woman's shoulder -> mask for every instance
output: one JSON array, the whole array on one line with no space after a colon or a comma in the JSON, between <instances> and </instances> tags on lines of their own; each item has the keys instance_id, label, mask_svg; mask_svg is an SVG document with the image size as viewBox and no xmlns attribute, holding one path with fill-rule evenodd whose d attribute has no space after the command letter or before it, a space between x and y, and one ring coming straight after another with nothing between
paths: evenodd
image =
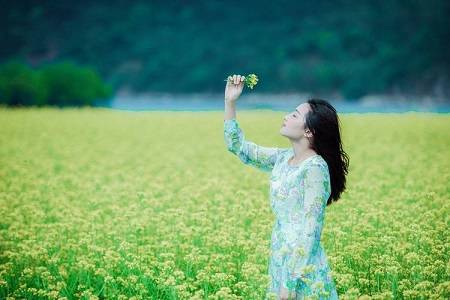
<instances>
[{"instance_id":1,"label":"woman's shoulder","mask_svg":"<svg viewBox=\"0 0 450 300\"><path fill-rule=\"evenodd\" d=\"M328 164L327 163L325 159L320 155L315 155L309 162L305 167L306 172L307 171L313 169L319 169L325 172L329 172Z\"/></svg>"},{"instance_id":2,"label":"woman's shoulder","mask_svg":"<svg viewBox=\"0 0 450 300\"><path fill-rule=\"evenodd\" d=\"M326 161L321 155L317 154L312 158L311 163L311 164L316 165L327 166L327 162Z\"/></svg>"},{"instance_id":3,"label":"woman's shoulder","mask_svg":"<svg viewBox=\"0 0 450 300\"><path fill-rule=\"evenodd\" d=\"M288 154L291 150L293 148L278 148L278 150L279 154L284 156L288 155Z\"/></svg>"}]
</instances>

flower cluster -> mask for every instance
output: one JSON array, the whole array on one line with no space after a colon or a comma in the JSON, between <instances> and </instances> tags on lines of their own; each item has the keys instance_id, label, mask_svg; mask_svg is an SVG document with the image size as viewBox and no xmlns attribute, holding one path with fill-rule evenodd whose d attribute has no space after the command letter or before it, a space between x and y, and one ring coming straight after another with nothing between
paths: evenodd
<instances>
[{"instance_id":1,"label":"flower cluster","mask_svg":"<svg viewBox=\"0 0 450 300\"><path fill-rule=\"evenodd\" d=\"M245 77L244 82L248 88L253 89L257 84L259 80L256 74L250 74L246 76ZM223 81L228 81L228 79L227 79Z\"/></svg>"},{"instance_id":2,"label":"flower cluster","mask_svg":"<svg viewBox=\"0 0 450 300\"><path fill-rule=\"evenodd\" d=\"M258 79L257 75L253 74L250 74L245 77L245 82L248 88L253 89L254 86L257 85L259 79Z\"/></svg>"}]
</instances>

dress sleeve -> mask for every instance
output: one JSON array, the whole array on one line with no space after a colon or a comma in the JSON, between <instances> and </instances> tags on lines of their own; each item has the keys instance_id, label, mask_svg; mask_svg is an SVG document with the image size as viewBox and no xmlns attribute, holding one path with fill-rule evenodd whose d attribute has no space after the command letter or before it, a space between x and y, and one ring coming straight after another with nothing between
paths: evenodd
<instances>
[{"instance_id":1,"label":"dress sleeve","mask_svg":"<svg viewBox=\"0 0 450 300\"><path fill-rule=\"evenodd\" d=\"M273 168L278 157L285 148L272 148L259 146L252 142L246 140L244 134L235 118L224 120L224 138L228 150L238 156L243 163L254 167L265 172L270 172Z\"/></svg>"},{"instance_id":2,"label":"dress sleeve","mask_svg":"<svg viewBox=\"0 0 450 300\"><path fill-rule=\"evenodd\" d=\"M331 190L330 186L328 169L326 165L317 164L313 164L305 170L304 177L304 203L301 214L304 221L290 223L289 231L286 235L287 239L287 245L282 270L282 285L290 291L294 291L305 290L312 294L320 292L314 289L308 273L313 272L315 267L312 263L312 259L317 253L320 242L326 204Z\"/></svg>"}]
</instances>

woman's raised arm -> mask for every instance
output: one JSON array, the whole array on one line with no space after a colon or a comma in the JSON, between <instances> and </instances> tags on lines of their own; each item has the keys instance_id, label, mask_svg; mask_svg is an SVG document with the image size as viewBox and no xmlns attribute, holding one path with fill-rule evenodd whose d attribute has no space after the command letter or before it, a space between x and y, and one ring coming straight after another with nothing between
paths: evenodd
<instances>
[{"instance_id":1,"label":"woman's raised arm","mask_svg":"<svg viewBox=\"0 0 450 300\"><path fill-rule=\"evenodd\" d=\"M236 119L236 101L239 97L243 89L245 77L238 75L228 76L228 79L225 90L225 105L224 128L224 136L225 142L229 151L237 155L242 162L255 167L263 171L269 172L272 170L279 155L283 149L279 148L272 148L259 146L252 142L246 140L242 131Z\"/></svg>"}]
</instances>

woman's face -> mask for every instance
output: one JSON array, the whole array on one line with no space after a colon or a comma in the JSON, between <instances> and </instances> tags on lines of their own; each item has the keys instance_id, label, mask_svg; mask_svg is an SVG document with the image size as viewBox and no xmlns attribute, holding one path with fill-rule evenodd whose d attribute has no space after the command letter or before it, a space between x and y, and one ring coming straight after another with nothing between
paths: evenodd
<instances>
[{"instance_id":1,"label":"woman's face","mask_svg":"<svg viewBox=\"0 0 450 300\"><path fill-rule=\"evenodd\" d=\"M293 140L298 140L302 138L306 138L306 136L310 137L311 135L308 129L305 130L305 117L309 110L310 112L310 107L308 103L303 103L297 107L291 112L286 115L283 119L283 123L280 129L280 134L289 138Z\"/></svg>"}]
</instances>

